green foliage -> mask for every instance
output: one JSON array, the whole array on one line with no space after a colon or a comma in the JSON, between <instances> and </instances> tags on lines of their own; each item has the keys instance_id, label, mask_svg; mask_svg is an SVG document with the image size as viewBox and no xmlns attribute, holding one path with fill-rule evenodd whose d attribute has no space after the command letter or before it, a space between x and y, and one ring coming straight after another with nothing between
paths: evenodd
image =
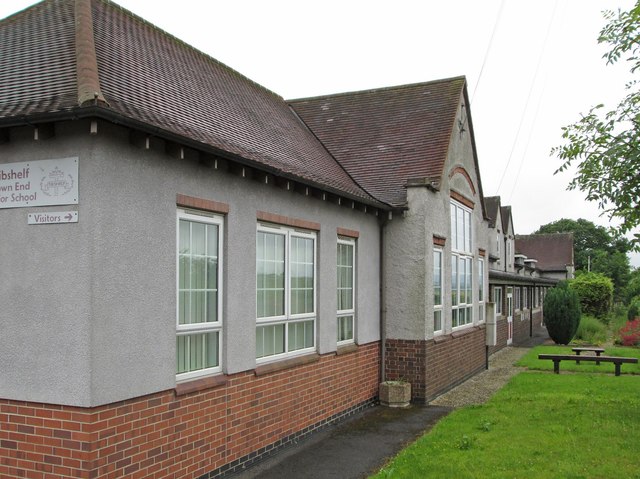
<instances>
[{"instance_id":1,"label":"green foliage","mask_svg":"<svg viewBox=\"0 0 640 479\"><path fill-rule=\"evenodd\" d=\"M574 290L561 285L549 290L545 298L543 309L544 320L550 337L556 344L568 344L574 336L577 330L580 320L581 310L578 296Z\"/></svg>"},{"instance_id":2,"label":"green foliage","mask_svg":"<svg viewBox=\"0 0 640 479\"><path fill-rule=\"evenodd\" d=\"M640 297L640 269L635 269L630 275L630 279L625 287L624 298L626 303L629 305L634 297Z\"/></svg>"},{"instance_id":3,"label":"green foliage","mask_svg":"<svg viewBox=\"0 0 640 479\"><path fill-rule=\"evenodd\" d=\"M607 339L607 333L608 331L606 325L595 317L590 315L582 315L580 321L577 331L572 341L579 341L585 344L599 345L605 343Z\"/></svg>"},{"instance_id":4,"label":"green foliage","mask_svg":"<svg viewBox=\"0 0 640 479\"><path fill-rule=\"evenodd\" d=\"M581 308L584 313L596 316L600 319L606 320L608 314L611 309L613 297L613 284L611 280L603 274L591 272L592 273L584 273L569 282L569 288L577 293L580 300Z\"/></svg>"},{"instance_id":5,"label":"green foliage","mask_svg":"<svg viewBox=\"0 0 640 479\"><path fill-rule=\"evenodd\" d=\"M636 207L640 194L640 128L640 84L636 79L626 84L627 94L613 110L605 111L602 104L593 107L576 122L563 128L562 138L567 142L551 150L564 162L555 173L567 170L572 164L577 164L577 174L570 182L568 188L582 190L588 200L597 202L599 207L612 218L622 221L618 230L622 233L633 231L640 223L640 209ZM630 11L606 12L605 17L609 22L600 33L598 42L611 45L611 50L603 57L611 64L623 59L629 63L632 76L640 67L640 1ZM640 245L640 233L634 233L633 243L637 249Z\"/></svg>"},{"instance_id":6,"label":"green foliage","mask_svg":"<svg viewBox=\"0 0 640 479\"><path fill-rule=\"evenodd\" d=\"M640 317L640 296L632 301L629 307L627 317L628 320L632 320L638 317Z\"/></svg>"},{"instance_id":7,"label":"green foliage","mask_svg":"<svg viewBox=\"0 0 640 479\"><path fill-rule=\"evenodd\" d=\"M530 372L520 374L483 405L456 410L441 420L426 434L404 450L373 477L377 478L410 479L426 477L467 479L478 478L525 478L530 479L607 478L627 479L638 478L638 442L640 438L640 396L638 392L638 377L624 375L620 377L598 374L554 374ZM478 430L478 424L491 423L490 431ZM465 435L471 439L469 448L458 447L468 443L461 440Z\"/></svg>"},{"instance_id":8,"label":"green foliage","mask_svg":"<svg viewBox=\"0 0 640 479\"><path fill-rule=\"evenodd\" d=\"M625 290L630 278L630 264L627 254L631 249L631 243L625 238L619 236L616 232L597 225L590 221L583 219L574 220L570 219L561 219L541 226L535 233L551 234L556 233L572 233L574 240L574 265L577 275L582 271L590 271L602 273L613 280L617 300L623 301L625 297Z\"/></svg>"}]
</instances>

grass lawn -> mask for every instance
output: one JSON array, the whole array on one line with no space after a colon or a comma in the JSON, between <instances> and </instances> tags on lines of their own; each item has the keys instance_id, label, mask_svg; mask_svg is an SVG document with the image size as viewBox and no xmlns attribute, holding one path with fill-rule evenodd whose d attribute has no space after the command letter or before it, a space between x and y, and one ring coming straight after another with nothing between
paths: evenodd
<instances>
[{"instance_id":1,"label":"grass lawn","mask_svg":"<svg viewBox=\"0 0 640 479\"><path fill-rule=\"evenodd\" d=\"M571 346L539 346L532 349L515 364L535 370L553 371L553 361L549 360L538 360L538 354L567 354L571 355L576 354L571 351ZM592 362L582 362L579 365L572 361L560 361L560 373L572 371L577 372L614 373L615 367L613 363L601 363L598 367ZM635 374L640 375L640 348L620 347L606 347L604 355L611 356L634 357L639 359L639 364L622 364L621 369L621 374ZM584 355L594 353L581 353Z\"/></svg>"},{"instance_id":2,"label":"grass lawn","mask_svg":"<svg viewBox=\"0 0 640 479\"><path fill-rule=\"evenodd\" d=\"M640 377L631 375L617 377L599 374L573 374L559 375L537 372L525 372L516 376L486 404L459 409L443 419L428 433L403 451L374 477L379 478L581 478L640 478Z\"/></svg>"}]
</instances>

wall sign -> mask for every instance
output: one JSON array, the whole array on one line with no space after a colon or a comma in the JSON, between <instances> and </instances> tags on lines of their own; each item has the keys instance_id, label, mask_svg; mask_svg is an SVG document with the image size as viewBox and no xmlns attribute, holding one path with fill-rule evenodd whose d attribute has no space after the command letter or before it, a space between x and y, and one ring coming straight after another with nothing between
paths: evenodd
<instances>
[{"instance_id":1,"label":"wall sign","mask_svg":"<svg viewBox=\"0 0 640 479\"><path fill-rule=\"evenodd\" d=\"M39 206L78 204L78 157L60 159L35 161L16 163L0 164L0 209Z\"/></svg>"},{"instance_id":2,"label":"wall sign","mask_svg":"<svg viewBox=\"0 0 640 479\"><path fill-rule=\"evenodd\" d=\"M64 211L62 212L54 212L32 213L28 214L28 224L31 225L50 224L71 223L78 223L78 211Z\"/></svg>"}]
</instances>

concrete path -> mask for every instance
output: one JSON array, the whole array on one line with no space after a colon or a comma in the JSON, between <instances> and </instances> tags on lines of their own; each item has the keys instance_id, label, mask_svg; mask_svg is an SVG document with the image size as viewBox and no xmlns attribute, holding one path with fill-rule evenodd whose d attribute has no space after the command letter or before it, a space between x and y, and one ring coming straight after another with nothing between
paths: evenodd
<instances>
[{"instance_id":1,"label":"concrete path","mask_svg":"<svg viewBox=\"0 0 640 479\"><path fill-rule=\"evenodd\" d=\"M279 452L271 458L253 466L247 470L233 475L233 479L286 479L290 478L323 479L333 478L348 479L365 478L377 471L403 448L432 428L435 423L455 408L485 402L513 376L522 370L512 365L533 346L549 340L545 330L538 333L525 345L518 347L506 347L490 357L489 368L436 399L426 406L413 405L405 409L392 409L376 406L357 414L345 421L314 434L297 444Z\"/></svg>"}]
</instances>

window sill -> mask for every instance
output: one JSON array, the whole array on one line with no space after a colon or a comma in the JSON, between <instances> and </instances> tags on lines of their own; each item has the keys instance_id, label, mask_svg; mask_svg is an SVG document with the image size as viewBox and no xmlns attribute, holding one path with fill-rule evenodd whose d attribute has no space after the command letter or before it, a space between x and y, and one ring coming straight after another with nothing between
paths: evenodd
<instances>
[{"instance_id":1,"label":"window sill","mask_svg":"<svg viewBox=\"0 0 640 479\"><path fill-rule=\"evenodd\" d=\"M288 359L282 360L276 362L264 364L256 367L254 371L256 376L261 376L280 371L312 363L319 361L320 357L317 353L314 353Z\"/></svg>"},{"instance_id":2,"label":"window sill","mask_svg":"<svg viewBox=\"0 0 640 479\"><path fill-rule=\"evenodd\" d=\"M226 385L228 381L225 375L218 374L218 375L188 380L184 382L176 384L174 389L176 397L208 389Z\"/></svg>"},{"instance_id":3,"label":"window sill","mask_svg":"<svg viewBox=\"0 0 640 479\"><path fill-rule=\"evenodd\" d=\"M339 345L336 351L336 355L339 356L357 352L358 348L358 346L354 343L351 344Z\"/></svg>"},{"instance_id":4,"label":"window sill","mask_svg":"<svg viewBox=\"0 0 640 479\"><path fill-rule=\"evenodd\" d=\"M451 335L452 338L458 338L470 334L475 331L479 329L478 327L471 324L460 327L461 329L452 332Z\"/></svg>"}]
</instances>

